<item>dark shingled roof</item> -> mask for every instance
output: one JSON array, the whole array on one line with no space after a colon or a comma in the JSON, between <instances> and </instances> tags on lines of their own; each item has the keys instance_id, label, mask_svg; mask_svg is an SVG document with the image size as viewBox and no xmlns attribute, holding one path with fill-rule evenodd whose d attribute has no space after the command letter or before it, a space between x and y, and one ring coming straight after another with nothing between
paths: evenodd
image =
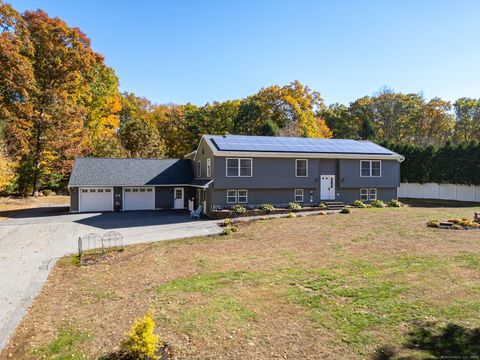
<instances>
[{"instance_id":1,"label":"dark shingled roof","mask_svg":"<svg viewBox=\"0 0 480 360\"><path fill-rule=\"evenodd\" d=\"M140 159L100 158L85 158L76 158L70 178L69 186L129 186L183 184L189 184L194 178L191 161L184 159Z\"/></svg>"}]
</instances>

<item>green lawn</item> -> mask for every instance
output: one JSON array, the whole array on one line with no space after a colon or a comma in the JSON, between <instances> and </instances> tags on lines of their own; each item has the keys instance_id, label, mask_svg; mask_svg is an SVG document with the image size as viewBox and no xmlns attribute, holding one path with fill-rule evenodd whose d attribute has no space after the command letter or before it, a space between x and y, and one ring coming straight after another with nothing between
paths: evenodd
<instances>
[{"instance_id":1,"label":"green lawn","mask_svg":"<svg viewBox=\"0 0 480 360\"><path fill-rule=\"evenodd\" d=\"M172 346L177 358L214 359L218 358L363 359L427 359L480 354L480 230L460 231L428 228L425 224L430 218L472 217L475 207L454 207L429 203L416 203L414 207L379 209L354 209L351 214L260 221L243 227L233 235L180 240L128 247L124 252L95 265L78 267L68 258L60 262L6 350L16 358L99 358L115 351L134 318L141 316L149 309L154 309L159 335Z\"/></svg>"}]
</instances>

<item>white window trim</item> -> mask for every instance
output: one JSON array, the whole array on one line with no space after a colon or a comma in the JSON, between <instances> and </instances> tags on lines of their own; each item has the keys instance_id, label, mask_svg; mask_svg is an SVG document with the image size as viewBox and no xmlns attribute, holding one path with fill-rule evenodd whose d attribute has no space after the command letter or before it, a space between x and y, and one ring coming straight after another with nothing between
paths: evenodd
<instances>
[{"instance_id":1,"label":"white window trim","mask_svg":"<svg viewBox=\"0 0 480 360\"><path fill-rule=\"evenodd\" d=\"M246 189L238 189L237 192L237 202L240 204L244 204L248 203L248 190ZM240 191L244 191L245 193L245 201L240 201Z\"/></svg>"},{"instance_id":2,"label":"white window trim","mask_svg":"<svg viewBox=\"0 0 480 360\"><path fill-rule=\"evenodd\" d=\"M197 177L201 177L201 161L197 161Z\"/></svg>"},{"instance_id":3,"label":"white window trim","mask_svg":"<svg viewBox=\"0 0 480 360\"><path fill-rule=\"evenodd\" d=\"M308 159L296 159L295 162L295 176L298 177L308 177ZM306 163L306 175L298 175L298 161L305 161Z\"/></svg>"},{"instance_id":4,"label":"white window trim","mask_svg":"<svg viewBox=\"0 0 480 360\"><path fill-rule=\"evenodd\" d=\"M253 177L253 159L251 158L226 158L225 167L225 173L226 177ZM240 175L240 160L249 160L250 162L251 175ZM231 160L236 160L238 163L238 168L237 175L228 175L228 161Z\"/></svg>"},{"instance_id":5,"label":"white window trim","mask_svg":"<svg viewBox=\"0 0 480 360\"><path fill-rule=\"evenodd\" d=\"M360 200L363 201L368 201L369 195L369 189L367 188L360 188ZM362 199L362 191L365 190L366 190L366 199Z\"/></svg>"},{"instance_id":6,"label":"white window trim","mask_svg":"<svg viewBox=\"0 0 480 360\"><path fill-rule=\"evenodd\" d=\"M211 159L209 158L207 158L206 163L206 175L207 177L211 177Z\"/></svg>"},{"instance_id":7,"label":"white window trim","mask_svg":"<svg viewBox=\"0 0 480 360\"><path fill-rule=\"evenodd\" d=\"M226 195L227 195L227 204L233 204L237 203L238 195L238 193L236 189L227 189ZM235 201L229 201L229 197L230 197L228 194L230 192L235 192Z\"/></svg>"},{"instance_id":8,"label":"white window trim","mask_svg":"<svg viewBox=\"0 0 480 360\"><path fill-rule=\"evenodd\" d=\"M380 160L360 160L360 177L373 177L378 178L382 176L382 161ZM377 176L373 176L372 173L372 162L379 162L380 164L380 174ZM364 162L368 162L369 164L369 175L362 175L362 163Z\"/></svg>"},{"instance_id":9,"label":"white window trim","mask_svg":"<svg viewBox=\"0 0 480 360\"><path fill-rule=\"evenodd\" d=\"M294 189L294 202L303 203L304 201L304 189ZM300 195L297 195L297 191L301 191L301 195L301 200L297 200L297 196L300 196Z\"/></svg>"},{"instance_id":10,"label":"white window trim","mask_svg":"<svg viewBox=\"0 0 480 360\"><path fill-rule=\"evenodd\" d=\"M368 201L368 202L377 200L378 196L378 189L376 188L361 188L360 191L360 200L363 201ZM366 199L362 199L362 191L365 190L366 190ZM373 190L375 191L375 195L374 198L371 198L370 195L370 191Z\"/></svg>"}]
</instances>

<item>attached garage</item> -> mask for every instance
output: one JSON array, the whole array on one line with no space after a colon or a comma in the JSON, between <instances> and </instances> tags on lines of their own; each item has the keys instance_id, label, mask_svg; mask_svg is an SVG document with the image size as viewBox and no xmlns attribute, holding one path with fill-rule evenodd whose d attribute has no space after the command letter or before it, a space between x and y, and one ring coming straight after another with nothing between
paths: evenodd
<instances>
[{"instance_id":1,"label":"attached garage","mask_svg":"<svg viewBox=\"0 0 480 360\"><path fill-rule=\"evenodd\" d=\"M194 195L189 191L194 187L202 187L203 185L193 184L194 179L191 159L137 159L131 158L127 159L113 158L77 158L73 167L68 187L70 191L70 212L79 212L127 211L136 210L177 209L186 209L186 199Z\"/></svg>"},{"instance_id":2,"label":"attached garage","mask_svg":"<svg viewBox=\"0 0 480 360\"><path fill-rule=\"evenodd\" d=\"M113 189L110 187L90 187L86 188L79 188L79 210L83 212L94 212L113 211Z\"/></svg>"},{"instance_id":3,"label":"attached garage","mask_svg":"<svg viewBox=\"0 0 480 360\"><path fill-rule=\"evenodd\" d=\"M124 187L123 190L123 210L151 210L155 209L155 192L153 187Z\"/></svg>"}]
</instances>

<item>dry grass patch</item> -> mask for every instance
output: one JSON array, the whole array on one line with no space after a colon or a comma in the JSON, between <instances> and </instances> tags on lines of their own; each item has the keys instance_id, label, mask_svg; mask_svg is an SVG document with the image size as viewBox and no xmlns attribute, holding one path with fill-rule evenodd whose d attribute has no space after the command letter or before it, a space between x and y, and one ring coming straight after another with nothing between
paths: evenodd
<instances>
[{"instance_id":1,"label":"dry grass patch","mask_svg":"<svg viewBox=\"0 0 480 360\"><path fill-rule=\"evenodd\" d=\"M46 358L57 356L44 350L52 347L72 358L83 356L94 359L117 350L121 340L135 318L153 308L161 336L172 346L179 359L239 358L344 359L368 358L381 351L393 351L392 360L401 355L427 359L433 352L424 339L413 338L422 322L437 324L431 334L436 334L448 323L467 330L480 327L480 245L478 232L449 232L425 227L425 220L432 217L471 216L473 208L406 207L395 209L355 209L351 216L319 216L258 221L231 235L180 240L127 247L124 252L91 266L76 267L65 257L53 271L47 283L3 354L12 353L13 358L37 358L41 348ZM62 351L55 345L66 329L81 339L67 342Z\"/></svg>"},{"instance_id":2,"label":"dry grass patch","mask_svg":"<svg viewBox=\"0 0 480 360\"><path fill-rule=\"evenodd\" d=\"M23 198L0 198L0 221L4 220L13 215L22 211L33 208L48 205L63 205L68 206L69 202L69 196L57 195L52 196L31 197Z\"/></svg>"}]
</instances>

